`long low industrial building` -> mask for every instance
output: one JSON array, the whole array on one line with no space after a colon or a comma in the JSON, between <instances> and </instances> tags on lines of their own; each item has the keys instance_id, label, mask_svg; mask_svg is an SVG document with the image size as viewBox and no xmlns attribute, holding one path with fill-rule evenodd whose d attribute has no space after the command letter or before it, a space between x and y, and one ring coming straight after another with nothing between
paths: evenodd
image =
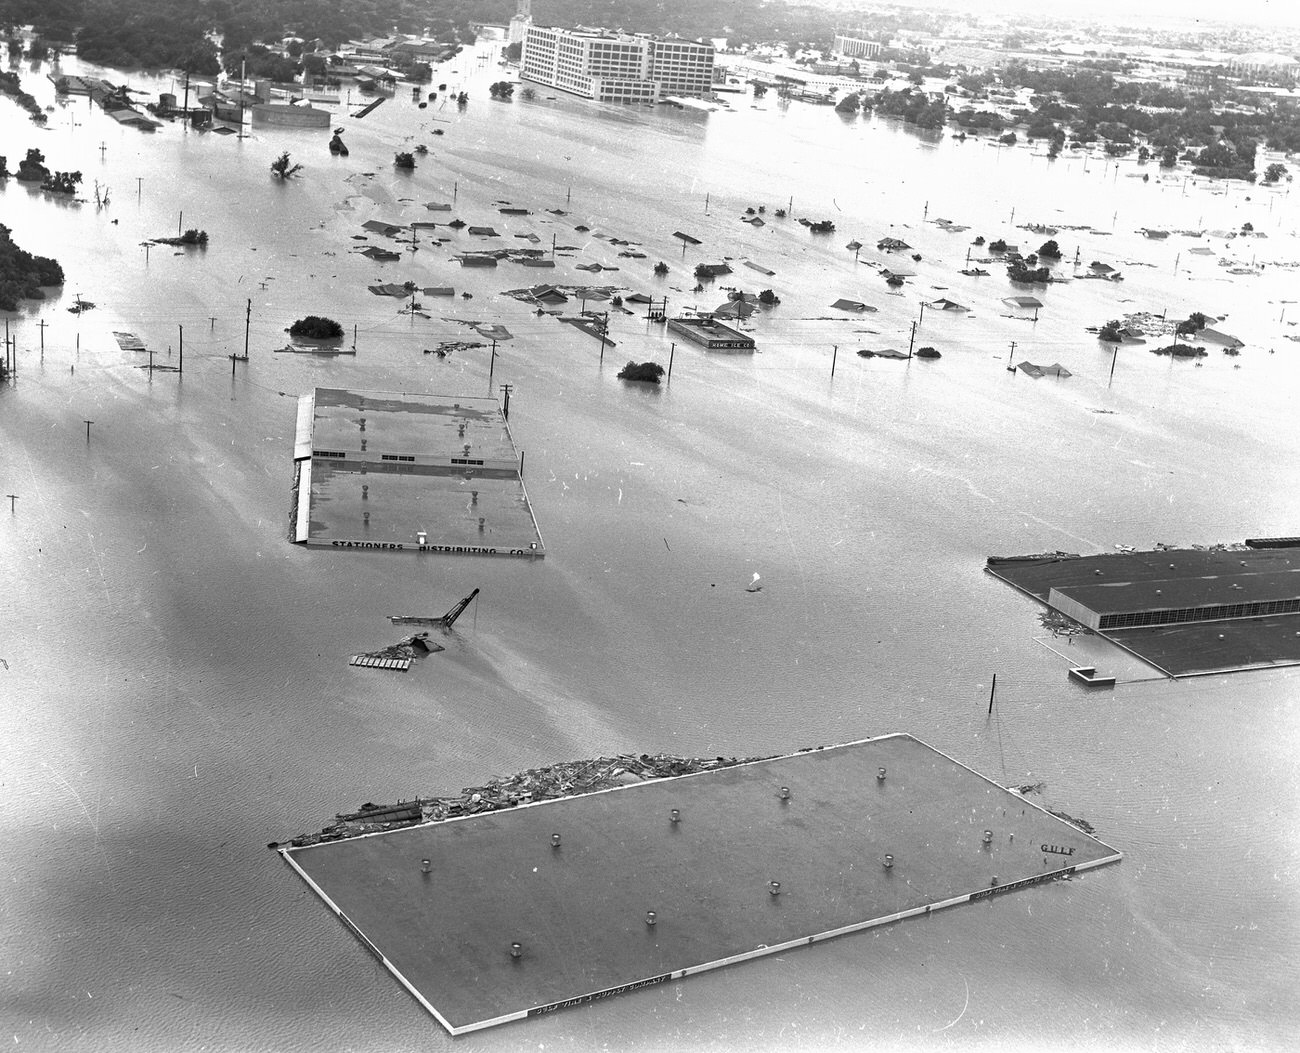
<instances>
[{"instance_id":1,"label":"long low industrial building","mask_svg":"<svg viewBox=\"0 0 1300 1053\"><path fill-rule=\"evenodd\" d=\"M1124 552L1087 556L1059 553L1020 557L990 557L986 570L1171 676L1251 669L1300 663L1300 548L1284 546L1278 538L1275 547L1247 549L1225 547Z\"/></svg>"},{"instance_id":2,"label":"long low industrial building","mask_svg":"<svg viewBox=\"0 0 1300 1053\"><path fill-rule=\"evenodd\" d=\"M1048 605L1089 628L1103 630L1247 618L1300 612L1300 566L1289 571L1192 578L1119 582L1049 589Z\"/></svg>"},{"instance_id":3,"label":"long low industrial building","mask_svg":"<svg viewBox=\"0 0 1300 1053\"><path fill-rule=\"evenodd\" d=\"M678 317L668 321L667 325L668 329L709 350L752 352L757 348L753 338L712 318L704 317Z\"/></svg>"},{"instance_id":4,"label":"long low industrial building","mask_svg":"<svg viewBox=\"0 0 1300 1053\"><path fill-rule=\"evenodd\" d=\"M542 557L545 549L523 483L520 460L499 402L493 398L317 388L299 399L294 458L292 541L331 548Z\"/></svg>"}]
</instances>

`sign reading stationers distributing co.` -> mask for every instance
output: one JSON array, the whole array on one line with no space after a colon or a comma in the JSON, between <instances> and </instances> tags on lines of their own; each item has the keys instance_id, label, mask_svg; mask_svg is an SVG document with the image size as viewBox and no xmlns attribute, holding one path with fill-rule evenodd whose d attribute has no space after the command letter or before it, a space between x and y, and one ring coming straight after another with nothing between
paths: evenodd
<instances>
[{"instance_id":1,"label":"sign reading stationers distributing co.","mask_svg":"<svg viewBox=\"0 0 1300 1053\"><path fill-rule=\"evenodd\" d=\"M299 399L294 451L292 538L297 543L340 550L457 554L541 558L546 553L523 482L522 456L515 448L502 407L495 398L319 388Z\"/></svg>"}]
</instances>

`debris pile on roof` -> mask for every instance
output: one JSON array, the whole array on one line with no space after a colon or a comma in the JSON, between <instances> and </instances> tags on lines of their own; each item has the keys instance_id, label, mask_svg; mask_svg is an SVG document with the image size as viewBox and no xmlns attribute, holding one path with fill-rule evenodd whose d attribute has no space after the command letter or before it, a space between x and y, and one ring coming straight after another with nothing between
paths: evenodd
<instances>
[{"instance_id":1,"label":"debris pile on roof","mask_svg":"<svg viewBox=\"0 0 1300 1053\"><path fill-rule=\"evenodd\" d=\"M299 846L340 839L424 821L438 821L483 812L496 811L539 801L562 798L655 780L712 771L770 758L689 758L661 754L623 755L560 763L492 779L486 785L463 788L458 794L422 798L392 806L363 805L356 813L340 814L319 833L294 837L288 844ZM419 815L415 815L412 805L418 805Z\"/></svg>"}]
</instances>

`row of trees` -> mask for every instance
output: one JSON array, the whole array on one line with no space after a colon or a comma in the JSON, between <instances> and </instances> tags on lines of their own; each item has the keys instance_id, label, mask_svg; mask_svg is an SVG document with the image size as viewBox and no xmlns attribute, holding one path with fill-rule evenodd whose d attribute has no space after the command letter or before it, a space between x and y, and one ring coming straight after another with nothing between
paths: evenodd
<instances>
[{"instance_id":1,"label":"row of trees","mask_svg":"<svg viewBox=\"0 0 1300 1053\"><path fill-rule=\"evenodd\" d=\"M20 248L12 241L10 229L0 223L0 310L12 311L17 309L19 300L25 298L42 298L40 286L53 286L62 285L64 280L63 270L57 261L51 258L34 255Z\"/></svg>"},{"instance_id":2,"label":"row of trees","mask_svg":"<svg viewBox=\"0 0 1300 1053\"><path fill-rule=\"evenodd\" d=\"M999 71L996 81L991 73L960 80L970 90L987 90L997 83L1008 90L1030 89L1031 107L1012 110L1014 118L1027 123L1027 137L1050 139L1058 152L1066 141L1086 146L1102 140L1109 154L1118 155L1136 150L1141 161L1156 156L1163 167L1172 167L1182 158L1205 174L1253 179L1252 173L1259 144L1286 151L1300 147L1300 116L1289 112L1241 112L1225 109L1221 99L1212 93L1190 93L1166 86L1123 82L1101 63L1065 69L1033 69L1021 63L1010 63ZM993 114L983 117L977 114L954 119L971 127L986 123L992 131L1000 130Z\"/></svg>"}]
</instances>

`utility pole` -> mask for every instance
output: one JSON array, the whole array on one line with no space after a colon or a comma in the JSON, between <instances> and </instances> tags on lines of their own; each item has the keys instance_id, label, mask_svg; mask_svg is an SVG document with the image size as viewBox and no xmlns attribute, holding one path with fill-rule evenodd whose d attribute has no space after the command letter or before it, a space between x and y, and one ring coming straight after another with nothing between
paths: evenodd
<instances>
[{"instance_id":1,"label":"utility pole","mask_svg":"<svg viewBox=\"0 0 1300 1053\"><path fill-rule=\"evenodd\" d=\"M667 375L667 379L670 380L673 366L673 360L675 353L675 342L672 342L670 349L670 361Z\"/></svg>"},{"instance_id":2,"label":"utility pole","mask_svg":"<svg viewBox=\"0 0 1300 1053\"><path fill-rule=\"evenodd\" d=\"M495 356L497 341L494 337L491 344L491 353L489 377L489 393L491 392L494 372Z\"/></svg>"},{"instance_id":3,"label":"utility pole","mask_svg":"<svg viewBox=\"0 0 1300 1053\"><path fill-rule=\"evenodd\" d=\"M178 324L179 342L179 346L178 373L183 373L183 325Z\"/></svg>"},{"instance_id":4,"label":"utility pole","mask_svg":"<svg viewBox=\"0 0 1300 1053\"><path fill-rule=\"evenodd\" d=\"M1017 345L1015 341L1010 341L1010 350L1008 360L1007 370L1014 373L1015 369L1014 365L1012 365L1012 360L1014 356L1015 349Z\"/></svg>"},{"instance_id":5,"label":"utility pole","mask_svg":"<svg viewBox=\"0 0 1300 1053\"><path fill-rule=\"evenodd\" d=\"M94 422L90 420L83 420L86 425L86 439L88 446L90 442L90 427Z\"/></svg>"},{"instance_id":6,"label":"utility pole","mask_svg":"<svg viewBox=\"0 0 1300 1053\"><path fill-rule=\"evenodd\" d=\"M838 348L837 344L833 346L833 352L831 370L830 374L833 379L835 370Z\"/></svg>"},{"instance_id":7,"label":"utility pole","mask_svg":"<svg viewBox=\"0 0 1300 1053\"><path fill-rule=\"evenodd\" d=\"M38 323L40 331L40 348L43 355L44 350L44 331L48 323L42 318Z\"/></svg>"},{"instance_id":8,"label":"utility pole","mask_svg":"<svg viewBox=\"0 0 1300 1053\"><path fill-rule=\"evenodd\" d=\"M1108 382L1108 387L1111 381L1112 383L1117 360L1118 346L1116 343L1113 353L1112 364L1109 375Z\"/></svg>"},{"instance_id":9,"label":"utility pole","mask_svg":"<svg viewBox=\"0 0 1300 1053\"><path fill-rule=\"evenodd\" d=\"M243 357L246 362L249 357L249 339L251 323L251 298L248 297L246 311L246 322L244 352Z\"/></svg>"},{"instance_id":10,"label":"utility pole","mask_svg":"<svg viewBox=\"0 0 1300 1053\"><path fill-rule=\"evenodd\" d=\"M137 177L137 199L139 202L141 198L142 188L142 183L143 177Z\"/></svg>"},{"instance_id":11,"label":"utility pole","mask_svg":"<svg viewBox=\"0 0 1300 1053\"><path fill-rule=\"evenodd\" d=\"M989 703L988 713L991 717L993 711L994 695L996 689L997 673L993 674Z\"/></svg>"},{"instance_id":12,"label":"utility pole","mask_svg":"<svg viewBox=\"0 0 1300 1053\"><path fill-rule=\"evenodd\" d=\"M4 495L11 501L11 514L16 514L16 508L15 503L19 495L11 494Z\"/></svg>"},{"instance_id":13,"label":"utility pole","mask_svg":"<svg viewBox=\"0 0 1300 1053\"><path fill-rule=\"evenodd\" d=\"M911 334L909 340L909 347L908 358L911 359L917 325L916 322L911 322Z\"/></svg>"},{"instance_id":14,"label":"utility pole","mask_svg":"<svg viewBox=\"0 0 1300 1053\"><path fill-rule=\"evenodd\" d=\"M604 312L601 334L600 363L603 364L603 355L605 348L608 325L608 311Z\"/></svg>"},{"instance_id":15,"label":"utility pole","mask_svg":"<svg viewBox=\"0 0 1300 1053\"><path fill-rule=\"evenodd\" d=\"M500 386L504 395L503 408L503 417L508 423L509 405L510 395L513 385L508 383L504 383Z\"/></svg>"}]
</instances>

